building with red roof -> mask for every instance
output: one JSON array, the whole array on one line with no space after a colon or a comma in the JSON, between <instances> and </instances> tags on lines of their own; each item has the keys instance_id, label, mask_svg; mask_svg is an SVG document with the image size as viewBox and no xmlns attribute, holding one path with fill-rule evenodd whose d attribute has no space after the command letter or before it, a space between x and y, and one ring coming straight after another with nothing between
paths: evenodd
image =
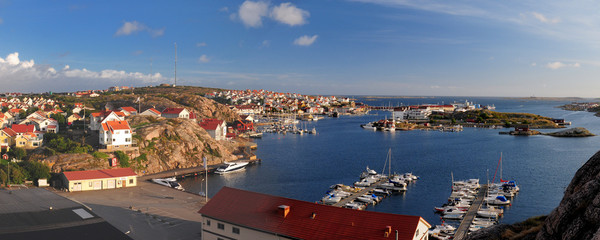
<instances>
[{"instance_id":1,"label":"building with red roof","mask_svg":"<svg viewBox=\"0 0 600 240\"><path fill-rule=\"evenodd\" d=\"M117 150L120 148L128 148L132 146L132 132L130 127L127 121L108 121L101 124L101 128L99 131L99 143L102 148L110 150Z\"/></svg>"},{"instance_id":2,"label":"building with red roof","mask_svg":"<svg viewBox=\"0 0 600 240\"><path fill-rule=\"evenodd\" d=\"M198 124L204 129L216 140L224 140L226 139L227 127L225 121L216 119L202 119Z\"/></svg>"},{"instance_id":3,"label":"building with red roof","mask_svg":"<svg viewBox=\"0 0 600 240\"><path fill-rule=\"evenodd\" d=\"M69 191L82 191L93 190L110 189L126 187L132 187L137 185L137 174L130 168L118 168L114 169L93 170L81 171L74 171L64 172L61 174L62 186Z\"/></svg>"},{"instance_id":4,"label":"building with red roof","mask_svg":"<svg viewBox=\"0 0 600 240\"><path fill-rule=\"evenodd\" d=\"M138 112L135 108L131 107L121 107L120 110L120 112L124 113L127 116L133 115L137 115L138 113Z\"/></svg>"},{"instance_id":5,"label":"building with red roof","mask_svg":"<svg viewBox=\"0 0 600 240\"><path fill-rule=\"evenodd\" d=\"M140 115L147 115L152 116L159 117L161 116L161 112L153 108L149 108L151 109L148 109L142 112Z\"/></svg>"},{"instance_id":6,"label":"building with red roof","mask_svg":"<svg viewBox=\"0 0 600 240\"><path fill-rule=\"evenodd\" d=\"M324 205L236 189L227 187L223 187L199 212L202 216L204 225L202 231L203 239L344 239L398 239L402 240L415 239L424 240L428 239L428 229L432 226L421 217L368 211L355 210Z\"/></svg>"}]
</instances>

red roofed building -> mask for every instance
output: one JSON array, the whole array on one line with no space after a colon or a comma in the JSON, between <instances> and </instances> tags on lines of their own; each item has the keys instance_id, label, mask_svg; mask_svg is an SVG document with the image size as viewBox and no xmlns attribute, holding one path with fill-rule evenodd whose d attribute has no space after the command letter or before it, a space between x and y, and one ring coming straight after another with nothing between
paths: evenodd
<instances>
[{"instance_id":1,"label":"red roofed building","mask_svg":"<svg viewBox=\"0 0 600 240\"><path fill-rule=\"evenodd\" d=\"M70 191L82 191L91 190L110 189L137 186L137 174L130 168L119 168L117 169L91 170L85 171L75 171L63 172L61 176L63 187Z\"/></svg>"},{"instance_id":2,"label":"red roofed building","mask_svg":"<svg viewBox=\"0 0 600 240\"><path fill-rule=\"evenodd\" d=\"M227 128L225 121L216 119L204 119L199 122L200 126L204 129L216 140L226 140Z\"/></svg>"},{"instance_id":3,"label":"red roofed building","mask_svg":"<svg viewBox=\"0 0 600 240\"><path fill-rule=\"evenodd\" d=\"M120 110L120 112L124 113L127 116L133 115L137 115L138 113L138 112L135 108L131 107L121 107Z\"/></svg>"},{"instance_id":4,"label":"red roofed building","mask_svg":"<svg viewBox=\"0 0 600 240\"><path fill-rule=\"evenodd\" d=\"M127 148L133 145L132 138L132 134L131 129L127 121L108 121L101 124L101 128L99 131L99 143L102 148L110 150L119 150L119 148Z\"/></svg>"},{"instance_id":5,"label":"red roofed building","mask_svg":"<svg viewBox=\"0 0 600 240\"><path fill-rule=\"evenodd\" d=\"M148 109L142 112L140 115L148 115L152 116L159 117L161 116L161 112L153 108L149 108L151 109Z\"/></svg>"},{"instance_id":6,"label":"red roofed building","mask_svg":"<svg viewBox=\"0 0 600 240\"><path fill-rule=\"evenodd\" d=\"M31 132L31 133L35 132L35 125L16 124L15 125L14 123L11 127L18 135L22 135L26 133Z\"/></svg>"},{"instance_id":7,"label":"red roofed building","mask_svg":"<svg viewBox=\"0 0 600 240\"><path fill-rule=\"evenodd\" d=\"M428 229L432 226L419 216L400 215L368 211L362 211L317 204L308 202L224 187L199 211L203 218L202 239L347 239L397 239L404 240L413 239L424 240L428 239Z\"/></svg>"}]
</instances>

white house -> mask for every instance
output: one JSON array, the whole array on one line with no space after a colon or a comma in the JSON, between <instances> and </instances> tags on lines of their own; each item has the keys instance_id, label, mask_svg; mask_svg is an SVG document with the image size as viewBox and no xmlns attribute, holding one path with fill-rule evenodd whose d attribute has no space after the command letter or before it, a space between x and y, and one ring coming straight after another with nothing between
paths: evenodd
<instances>
[{"instance_id":1,"label":"white house","mask_svg":"<svg viewBox=\"0 0 600 240\"><path fill-rule=\"evenodd\" d=\"M147 115L152 116L159 117L161 116L161 112L153 108L149 108L151 109L148 109L142 112L140 115Z\"/></svg>"},{"instance_id":2,"label":"white house","mask_svg":"<svg viewBox=\"0 0 600 240\"><path fill-rule=\"evenodd\" d=\"M89 127L91 130L95 130L99 131L101 127L101 124L106 122L109 121L124 121L125 119L125 114L121 112L107 111L103 111L99 112L90 114L90 123Z\"/></svg>"},{"instance_id":3,"label":"white house","mask_svg":"<svg viewBox=\"0 0 600 240\"><path fill-rule=\"evenodd\" d=\"M166 118L180 118L189 119L190 117L190 113L187 109L183 108L166 108L166 109L162 111L161 115Z\"/></svg>"},{"instance_id":4,"label":"white house","mask_svg":"<svg viewBox=\"0 0 600 240\"><path fill-rule=\"evenodd\" d=\"M204 119L198 124L207 131L211 137L215 139L216 140L226 140L227 128L225 121L216 119Z\"/></svg>"},{"instance_id":5,"label":"white house","mask_svg":"<svg viewBox=\"0 0 600 240\"><path fill-rule=\"evenodd\" d=\"M117 150L120 148L124 148L132 146L132 136L131 129L127 121L107 121L101 124L102 128L99 132L99 143L101 147L111 150Z\"/></svg>"}]
</instances>

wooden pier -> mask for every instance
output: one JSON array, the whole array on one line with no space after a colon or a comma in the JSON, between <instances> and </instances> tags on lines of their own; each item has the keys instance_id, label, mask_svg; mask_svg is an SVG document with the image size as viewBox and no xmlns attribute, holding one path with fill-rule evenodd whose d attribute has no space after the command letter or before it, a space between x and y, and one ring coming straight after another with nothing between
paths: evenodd
<instances>
[{"instance_id":1,"label":"wooden pier","mask_svg":"<svg viewBox=\"0 0 600 240\"><path fill-rule=\"evenodd\" d=\"M362 190L347 197L343 199L339 202L332 205L332 206L341 207L350 202L356 200L356 198L365 194L371 191L380 185L380 184L388 181L388 179L387 177L379 179L377 182L376 182L371 185L372 186L366 187Z\"/></svg>"},{"instance_id":2,"label":"wooden pier","mask_svg":"<svg viewBox=\"0 0 600 240\"><path fill-rule=\"evenodd\" d=\"M486 194L488 189L488 185L486 184L481 186L477 195L464 217L456 231L453 239L460 240L464 239L467 235L471 224L476 216L484 201L485 194Z\"/></svg>"}]
</instances>

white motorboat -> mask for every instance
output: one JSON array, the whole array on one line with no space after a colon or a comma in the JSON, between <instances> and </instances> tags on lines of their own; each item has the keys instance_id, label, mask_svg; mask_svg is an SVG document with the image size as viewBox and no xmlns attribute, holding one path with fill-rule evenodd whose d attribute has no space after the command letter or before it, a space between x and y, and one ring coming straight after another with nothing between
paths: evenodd
<instances>
[{"instance_id":1,"label":"white motorboat","mask_svg":"<svg viewBox=\"0 0 600 240\"><path fill-rule=\"evenodd\" d=\"M361 127L365 129L372 130L374 131L378 129L372 124L374 123L370 122L366 124L362 124Z\"/></svg>"},{"instance_id":2,"label":"white motorboat","mask_svg":"<svg viewBox=\"0 0 600 240\"><path fill-rule=\"evenodd\" d=\"M158 184L169 187L174 188L179 190L184 191L184 188L177 182L175 177L170 177L172 178L162 178L152 179L152 181Z\"/></svg>"},{"instance_id":3,"label":"white motorboat","mask_svg":"<svg viewBox=\"0 0 600 240\"><path fill-rule=\"evenodd\" d=\"M341 197L339 196L334 195L336 194L330 194L332 195L327 195L324 197L323 197L321 201L325 204L334 204L339 202L340 200L341 202Z\"/></svg>"},{"instance_id":4,"label":"white motorboat","mask_svg":"<svg viewBox=\"0 0 600 240\"><path fill-rule=\"evenodd\" d=\"M505 196L501 195L497 195L495 196L490 196L484 199L488 204L495 205L509 205L511 202Z\"/></svg>"},{"instance_id":5,"label":"white motorboat","mask_svg":"<svg viewBox=\"0 0 600 240\"><path fill-rule=\"evenodd\" d=\"M223 174L231 172L239 171L244 169L247 164L248 166L248 162L237 162L233 163L229 162L224 162L225 165L223 166L218 167L215 171L215 173L219 174Z\"/></svg>"}]
</instances>

